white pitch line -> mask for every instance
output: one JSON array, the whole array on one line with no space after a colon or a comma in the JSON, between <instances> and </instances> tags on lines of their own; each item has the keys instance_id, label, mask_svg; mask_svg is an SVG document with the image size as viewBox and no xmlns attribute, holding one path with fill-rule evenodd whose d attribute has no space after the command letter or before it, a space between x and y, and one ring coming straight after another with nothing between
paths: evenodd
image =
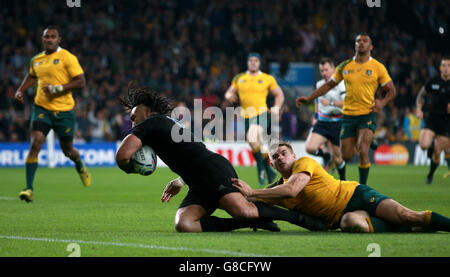
<instances>
[{"instance_id":1,"label":"white pitch line","mask_svg":"<svg viewBox=\"0 0 450 277\"><path fill-rule=\"evenodd\" d=\"M0 200L18 200L18 198L14 197L0 196Z\"/></svg>"},{"instance_id":2,"label":"white pitch line","mask_svg":"<svg viewBox=\"0 0 450 277\"><path fill-rule=\"evenodd\" d=\"M254 257L279 257L277 256L271 256L259 254L251 253L238 252L222 250L200 248L178 247L163 246L155 245L151 245L135 243L106 242L96 241L70 240L47 238L26 237L14 236L8 236L0 235L0 239L21 240L35 241L52 242L69 243L88 244L109 246L128 247L140 248L151 249L157 249L171 251L203 252L213 254L218 254L235 256Z\"/></svg>"}]
</instances>

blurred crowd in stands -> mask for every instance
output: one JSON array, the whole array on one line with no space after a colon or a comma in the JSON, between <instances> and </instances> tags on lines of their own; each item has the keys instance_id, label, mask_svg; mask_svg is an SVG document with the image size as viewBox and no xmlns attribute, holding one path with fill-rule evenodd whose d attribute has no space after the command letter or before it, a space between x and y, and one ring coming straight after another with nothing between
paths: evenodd
<instances>
[{"instance_id":1,"label":"blurred crowd in stands","mask_svg":"<svg viewBox=\"0 0 450 277\"><path fill-rule=\"evenodd\" d=\"M24 106L13 101L15 92L28 70L30 58L41 51L41 34L46 25L59 25L61 32L62 46L77 56L85 72L87 83L86 88L74 92L77 125L74 142L93 141L115 141L123 138L131 129L130 121L117 99L124 96L130 81L151 87L160 93L173 98L176 105L193 109L193 99L201 98L205 108L211 106L226 107L223 96L234 75L246 70L246 57L249 51L258 51L263 59L262 70L268 73L269 63L309 62L316 63L324 56L330 57L338 64L354 55L354 38L357 33L366 32L371 35L374 45L372 56L386 65L397 89L397 96L379 116L376 137L380 142L418 140L420 125L415 118L415 98L425 81L439 74L438 67L441 56L446 49L442 42L449 29L446 19L450 17L445 1L422 1L416 0L382 1L382 8L368 8L365 1L350 0L322 1L259 0L248 1L214 0L115 1L109 0L82 2L81 8L68 8L63 1L36 1L8 1L0 9L0 141L29 141L30 109L33 103L34 89L27 90ZM284 87L286 97L281 123L283 139L305 139L311 127L313 109L312 105L299 109L293 105L296 95L290 95Z\"/></svg>"}]
</instances>

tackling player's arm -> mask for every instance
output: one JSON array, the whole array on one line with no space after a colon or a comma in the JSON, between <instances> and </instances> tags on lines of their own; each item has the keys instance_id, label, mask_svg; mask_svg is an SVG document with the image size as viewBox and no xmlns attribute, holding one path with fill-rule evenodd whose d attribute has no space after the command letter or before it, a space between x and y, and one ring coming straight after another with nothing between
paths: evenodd
<instances>
[{"instance_id":1,"label":"tackling player's arm","mask_svg":"<svg viewBox=\"0 0 450 277\"><path fill-rule=\"evenodd\" d=\"M136 151L142 147L142 143L140 139L136 136L130 133L121 143L118 148L116 155L116 162L120 169L127 173L137 173L134 169L133 161L132 157Z\"/></svg>"},{"instance_id":2,"label":"tackling player's arm","mask_svg":"<svg viewBox=\"0 0 450 277\"><path fill-rule=\"evenodd\" d=\"M382 99L376 99L375 98L373 107L371 108L372 112L377 112L375 113L381 112L384 107L385 106L394 98L396 94L396 90L392 80L382 86L382 90L385 95L386 96Z\"/></svg>"},{"instance_id":3,"label":"tackling player's arm","mask_svg":"<svg viewBox=\"0 0 450 277\"><path fill-rule=\"evenodd\" d=\"M422 119L423 117L423 113L422 109L423 103L423 98L426 92L425 87L424 85L420 90L416 99L416 114L419 119Z\"/></svg>"},{"instance_id":4,"label":"tackling player's arm","mask_svg":"<svg viewBox=\"0 0 450 277\"><path fill-rule=\"evenodd\" d=\"M320 87L314 91L313 92L313 93L308 96L304 97L305 96L296 98L296 102L297 106L302 106L300 105L305 104L312 101L318 97L324 95L330 90L334 88L338 83L336 82L332 79L331 79L325 83Z\"/></svg>"},{"instance_id":5,"label":"tackling player's arm","mask_svg":"<svg viewBox=\"0 0 450 277\"><path fill-rule=\"evenodd\" d=\"M37 78L34 76L28 73L27 74L16 92L15 97L15 99L21 103L23 103L23 92L25 91L32 86L37 82Z\"/></svg>"},{"instance_id":6,"label":"tackling player's arm","mask_svg":"<svg viewBox=\"0 0 450 277\"><path fill-rule=\"evenodd\" d=\"M248 198L269 198L273 199L292 198L297 196L303 189L310 180L309 174L304 172L300 172L292 175L286 183L271 188L261 189L253 189L246 183L240 179L232 178L232 182L233 186L240 190L243 195Z\"/></svg>"},{"instance_id":7,"label":"tackling player's arm","mask_svg":"<svg viewBox=\"0 0 450 277\"><path fill-rule=\"evenodd\" d=\"M73 89L77 89L84 88L86 83L85 75L83 74L79 74L71 79L67 84L61 85L53 85L45 83L42 86L43 91L52 95L53 96L59 96L64 94Z\"/></svg>"}]
</instances>

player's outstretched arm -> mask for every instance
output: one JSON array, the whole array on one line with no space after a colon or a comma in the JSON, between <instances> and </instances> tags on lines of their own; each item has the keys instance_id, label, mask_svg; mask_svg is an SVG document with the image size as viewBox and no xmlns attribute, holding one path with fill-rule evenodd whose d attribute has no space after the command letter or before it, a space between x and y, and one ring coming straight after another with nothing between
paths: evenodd
<instances>
[{"instance_id":1,"label":"player's outstretched arm","mask_svg":"<svg viewBox=\"0 0 450 277\"><path fill-rule=\"evenodd\" d=\"M33 76L28 73L23 80L21 84L16 92L15 97L15 99L21 103L23 103L23 92L25 91L36 83L37 79L37 78Z\"/></svg>"},{"instance_id":2,"label":"player's outstretched arm","mask_svg":"<svg viewBox=\"0 0 450 277\"><path fill-rule=\"evenodd\" d=\"M303 189L309 181L310 177L308 174L300 172L295 174L290 177L286 183L271 188L261 189L253 189L246 183L240 179L232 178L232 185L238 189L245 197L250 198L270 198L274 199L291 198L296 197Z\"/></svg>"},{"instance_id":3,"label":"player's outstretched arm","mask_svg":"<svg viewBox=\"0 0 450 277\"><path fill-rule=\"evenodd\" d=\"M142 147L142 143L140 139L136 136L130 133L121 143L118 148L116 155L116 162L120 169L127 173L136 173L133 166L132 157L136 151Z\"/></svg>"},{"instance_id":4,"label":"player's outstretched arm","mask_svg":"<svg viewBox=\"0 0 450 277\"><path fill-rule=\"evenodd\" d=\"M324 95L330 90L334 88L337 84L333 79L331 79L314 91L313 92L313 93L308 96L304 97L298 97L296 100L296 105L299 106L308 103L312 101L318 97Z\"/></svg>"},{"instance_id":5,"label":"player's outstretched arm","mask_svg":"<svg viewBox=\"0 0 450 277\"><path fill-rule=\"evenodd\" d=\"M162 202L170 202L170 201L174 195L178 194L181 190L185 183L181 177L178 177L178 178L171 181L167 184L163 192L161 199Z\"/></svg>"}]
</instances>

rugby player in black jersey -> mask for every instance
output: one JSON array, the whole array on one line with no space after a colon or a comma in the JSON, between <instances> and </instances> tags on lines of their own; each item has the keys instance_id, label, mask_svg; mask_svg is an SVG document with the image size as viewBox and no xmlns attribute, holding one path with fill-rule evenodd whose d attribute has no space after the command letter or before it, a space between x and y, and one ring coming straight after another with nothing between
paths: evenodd
<instances>
[{"instance_id":1,"label":"rugby player in black jersey","mask_svg":"<svg viewBox=\"0 0 450 277\"><path fill-rule=\"evenodd\" d=\"M426 83L421 89L416 99L417 109L417 117L424 120L424 126L421 132L419 140L420 147L425 150L428 149L428 156L431 160L430 165L430 169L426 179L427 184L433 183L433 175L440 162L440 153L445 150L445 157L449 170L444 176L446 179L450 174L450 57L445 57L441 59L440 69L440 75L430 79Z\"/></svg>"},{"instance_id":2,"label":"rugby player in black jersey","mask_svg":"<svg viewBox=\"0 0 450 277\"><path fill-rule=\"evenodd\" d=\"M184 129L176 119L170 117L169 114L172 110L170 100L145 87L137 87L131 86L128 90L126 97L122 100L122 104L131 110L130 116L133 126L131 133L121 143L116 154L116 160L119 167L127 173L135 173L133 165L132 155L144 145L150 146L166 165L180 177L170 182L163 191L162 202L168 201L181 190L185 183L189 188L187 195L180 205L175 218L175 229L179 232L188 232L229 231L245 227L266 229L272 231L279 231L278 226L271 220L283 220L311 230L326 230L325 225L317 219L297 212L284 209L260 201L250 202L232 185L232 178L239 178L230 162L220 155L208 150L202 142L196 142L192 132ZM220 218L210 215L218 208L224 210L234 218ZM189 139L176 142L173 135L182 131L188 131Z\"/></svg>"}]
</instances>

